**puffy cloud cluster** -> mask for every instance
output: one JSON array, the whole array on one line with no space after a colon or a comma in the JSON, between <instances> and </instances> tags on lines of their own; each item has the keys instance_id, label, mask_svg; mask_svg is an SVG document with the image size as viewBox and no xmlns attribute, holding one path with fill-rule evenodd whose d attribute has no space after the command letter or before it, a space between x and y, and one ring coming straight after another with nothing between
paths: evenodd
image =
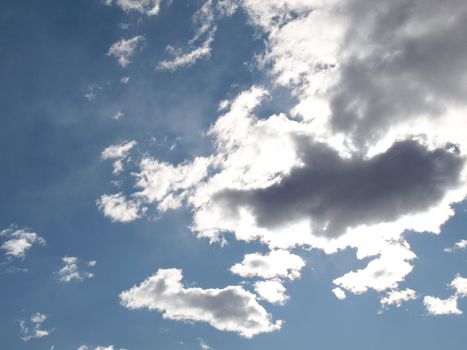
<instances>
[{"instance_id":1,"label":"puffy cloud cluster","mask_svg":"<svg viewBox=\"0 0 467 350\"><path fill-rule=\"evenodd\" d=\"M36 313L30 317L29 321L24 320L20 321L20 327L21 339L25 342L35 338L41 338L50 335L50 330L45 329L42 324L47 320L47 316L41 313Z\"/></svg>"},{"instance_id":2,"label":"puffy cloud cluster","mask_svg":"<svg viewBox=\"0 0 467 350\"><path fill-rule=\"evenodd\" d=\"M94 277L93 273L85 271L80 271L78 264L80 260L76 257L63 257L62 261L64 265L56 274L59 280L66 283L76 280L76 281L80 281ZM83 264L88 268L92 268L96 265L96 261L92 260L93 261L88 261Z\"/></svg>"},{"instance_id":3,"label":"puffy cloud cluster","mask_svg":"<svg viewBox=\"0 0 467 350\"><path fill-rule=\"evenodd\" d=\"M187 288L182 283L182 271L178 269L159 269L154 275L149 277L139 285L121 293L120 298L122 305L131 309L146 309L160 311L165 319L205 322L220 330L236 332L242 336L249 338L260 333L276 331L281 328L281 321L272 322L270 315L266 311L257 301L255 295L238 286L230 286L220 289Z\"/></svg>"},{"instance_id":4,"label":"puffy cloud cluster","mask_svg":"<svg viewBox=\"0 0 467 350\"><path fill-rule=\"evenodd\" d=\"M403 304L401 303L412 300L416 300L418 297L417 293L413 290L408 288L404 290L392 290L387 293L386 296L380 299L380 304L381 302L382 307L387 307L391 305L396 305L394 306L399 307Z\"/></svg>"},{"instance_id":5,"label":"puffy cloud cluster","mask_svg":"<svg viewBox=\"0 0 467 350\"><path fill-rule=\"evenodd\" d=\"M464 278L459 275L458 274L450 284L450 287L455 291L454 295L453 295L446 299L441 299L436 297L430 296L425 296L423 300L424 304L429 315L459 315L463 313L458 306L458 301L459 299L467 297L467 278Z\"/></svg>"},{"instance_id":6,"label":"puffy cloud cluster","mask_svg":"<svg viewBox=\"0 0 467 350\"><path fill-rule=\"evenodd\" d=\"M347 292L359 294L372 290L383 294L380 301L383 308L417 298L416 292L408 288L400 291L400 285L411 271L416 257L404 236L406 231L440 233L440 228L454 213L452 206L467 197L467 182L465 125L467 73L466 46L462 45L467 21L467 3L460 0L440 2L417 0L374 1L354 0L245 0L221 2L226 15L242 7L251 24L264 34L266 50L256 63L271 79L269 86L255 86L220 104L220 115L207 132L216 147L213 154L174 165L144 155L135 178L135 192L126 197L121 193L103 195L99 201L100 209L113 220L126 222L142 217L150 205L162 212L185 206L193 213L192 230L201 238L222 242L228 235L245 242L258 241L269 247L271 253L246 255L244 261L231 267L233 272L243 277L259 277L269 279L255 283L255 291L265 300L282 303L287 299L281 281L299 275L301 264L276 266L273 257L279 253L302 260L287 251L297 248L315 248L331 254L347 248L355 248L357 259L369 259L366 266L334 279L336 298L344 299ZM208 0L195 17L199 30L193 42L205 35L205 52L209 51L217 12L215 2ZM258 107L272 99L277 86L286 87L297 103L272 115L259 117L256 113ZM430 313L457 313L457 299L462 295L456 292L456 296L445 301L427 296L424 301ZM194 50L185 56L174 49L173 68L193 62L198 55ZM151 306L172 318L178 317L177 311L156 303ZM172 293L173 298L184 298L184 294ZM176 290L183 290L178 279Z\"/></svg>"},{"instance_id":7,"label":"puffy cloud cluster","mask_svg":"<svg viewBox=\"0 0 467 350\"><path fill-rule=\"evenodd\" d=\"M38 234L27 229L21 229L14 226L8 228L0 231L0 238L4 242L0 245L0 249L4 251L7 259L24 258L27 252L31 249L33 245L43 245L46 243L45 239L39 236Z\"/></svg>"}]
</instances>

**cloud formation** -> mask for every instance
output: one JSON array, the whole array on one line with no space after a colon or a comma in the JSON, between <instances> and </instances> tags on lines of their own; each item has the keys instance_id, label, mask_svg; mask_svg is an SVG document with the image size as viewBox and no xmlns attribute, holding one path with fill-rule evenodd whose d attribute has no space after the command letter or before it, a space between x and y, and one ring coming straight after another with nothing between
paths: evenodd
<instances>
[{"instance_id":1,"label":"cloud formation","mask_svg":"<svg viewBox=\"0 0 467 350\"><path fill-rule=\"evenodd\" d=\"M30 317L29 321L24 320L20 321L20 327L21 339L26 342L32 339L45 337L49 335L51 331L43 328L43 323L47 320L47 316L41 313L36 313Z\"/></svg>"},{"instance_id":2,"label":"cloud formation","mask_svg":"<svg viewBox=\"0 0 467 350\"><path fill-rule=\"evenodd\" d=\"M15 226L11 226L8 228L0 231L0 237L3 241L1 245L0 244L0 249L4 251L8 259L20 258L24 258L27 252L31 249L34 244L39 245L43 245L46 243L45 239L39 236L38 234L27 229L20 229Z\"/></svg>"},{"instance_id":3,"label":"cloud formation","mask_svg":"<svg viewBox=\"0 0 467 350\"><path fill-rule=\"evenodd\" d=\"M281 329L281 321L272 322L270 315L266 311L256 300L255 296L251 293L238 286L229 286L222 289L212 289L190 288L184 287L182 283L182 271L178 269L160 269L154 274L139 285L121 293L120 298L122 305L130 309L146 309L160 311L165 319L205 322L220 330L236 332L244 337L250 338L255 335L266 332L272 332Z\"/></svg>"},{"instance_id":4,"label":"cloud formation","mask_svg":"<svg viewBox=\"0 0 467 350\"><path fill-rule=\"evenodd\" d=\"M257 253L249 254L245 255L244 260L240 263L233 265L230 270L233 273L243 277L258 277L266 279L271 279L276 278L293 280L300 277L300 270L306 265L302 258L285 250L275 250L264 255Z\"/></svg>"},{"instance_id":5,"label":"cloud formation","mask_svg":"<svg viewBox=\"0 0 467 350\"><path fill-rule=\"evenodd\" d=\"M133 11L150 16L159 14L161 2L161 0L104 0L105 5L110 6L113 4L119 7L123 10L127 12Z\"/></svg>"},{"instance_id":6,"label":"cloud formation","mask_svg":"<svg viewBox=\"0 0 467 350\"><path fill-rule=\"evenodd\" d=\"M464 278L459 275L457 275L450 284L450 288L454 290L454 295L446 299L441 299L436 297L430 296L425 296L423 300L424 304L429 315L435 315L433 316L444 315L461 315L463 312L459 309L458 304L459 299L467 297L467 278Z\"/></svg>"},{"instance_id":7,"label":"cloud formation","mask_svg":"<svg viewBox=\"0 0 467 350\"><path fill-rule=\"evenodd\" d=\"M463 201L467 195L465 120L466 75L465 46L461 44L467 21L467 6L461 0L449 0L444 4L421 0L376 1L370 5L365 0L251 0L220 2L208 0L194 16L196 31L186 50L167 48L173 59L160 63L160 68L172 70L189 65L210 54L218 18L241 8L264 39L265 51L256 57L256 66L270 79L262 86L252 86L230 100L223 100L219 105L219 116L206 133L213 141L215 152L174 165L145 154L139 165L139 171L131 174L135 180L135 190L127 196L121 193L102 196L98 203L100 209L113 220L126 222L138 219L153 205L160 213L185 206L193 214L192 231L211 242L224 242L227 236L246 242L259 241L272 251L267 255L249 253L241 263L232 266L231 271L243 277L258 277L272 280L256 282L256 292L266 300L284 300L285 296L281 279L294 279L303 267L278 266L272 257L276 254L295 256L288 251L297 248L315 248L331 254L347 248L355 248L357 259L369 258L366 266L333 279L336 298L344 299L347 292L358 294L373 290L379 293L382 307L397 306L418 296L410 287L400 291L400 286L412 269L416 257L404 236L406 231L440 233L441 227L454 213L453 204ZM280 105L275 114L257 116L258 108L274 99L277 87L286 88L292 98L292 107ZM430 313L457 312L457 299L462 295L457 292L454 297L444 300L428 296L423 299ZM153 307L170 314L164 306ZM456 282L455 288L462 288L461 282Z\"/></svg>"},{"instance_id":8,"label":"cloud formation","mask_svg":"<svg viewBox=\"0 0 467 350\"><path fill-rule=\"evenodd\" d=\"M85 271L80 271L78 264L79 262L78 258L74 257L68 257L68 256L61 259L64 265L56 274L59 280L66 283L73 281L80 281L94 277L93 273ZM96 261L92 260L94 261L89 261L84 263L87 268L91 268L96 265Z\"/></svg>"},{"instance_id":9,"label":"cloud formation","mask_svg":"<svg viewBox=\"0 0 467 350\"><path fill-rule=\"evenodd\" d=\"M117 60L119 65L123 68L127 66L131 63L131 58L134 54L137 49L144 43L145 39L143 36L135 36L132 38L126 39L122 39L114 43L109 49L107 53L108 56L114 56Z\"/></svg>"}]
</instances>

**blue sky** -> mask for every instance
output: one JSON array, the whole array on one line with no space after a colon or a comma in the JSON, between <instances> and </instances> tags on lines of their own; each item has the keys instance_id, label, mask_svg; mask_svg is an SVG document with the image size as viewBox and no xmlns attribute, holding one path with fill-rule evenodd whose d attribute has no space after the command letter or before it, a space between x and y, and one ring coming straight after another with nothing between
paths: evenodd
<instances>
[{"instance_id":1,"label":"blue sky","mask_svg":"<svg viewBox=\"0 0 467 350\"><path fill-rule=\"evenodd\" d=\"M467 29L467 4L454 0L440 4L418 0L376 1L371 7L364 0L192 0L148 0L6 1L0 12L0 111L0 190L0 343L4 349L84 350L217 349L323 349L466 348L467 246L467 179L465 131L467 52L463 39Z\"/></svg>"}]
</instances>

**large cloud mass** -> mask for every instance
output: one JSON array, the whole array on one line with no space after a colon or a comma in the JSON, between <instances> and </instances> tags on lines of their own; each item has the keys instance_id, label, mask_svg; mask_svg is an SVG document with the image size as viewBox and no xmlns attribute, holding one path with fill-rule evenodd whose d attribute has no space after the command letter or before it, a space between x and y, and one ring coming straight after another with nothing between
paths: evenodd
<instances>
[{"instance_id":1,"label":"large cloud mass","mask_svg":"<svg viewBox=\"0 0 467 350\"><path fill-rule=\"evenodd\" d=\"M400 291L400 285L411 271L416 257L404 236L407 231L440 233L440 227L454 214L453 205L464 200L467 193L466 149L467 47L464 43L467 19L466 1L398 0L393 1L339 0L241 0L221 2L207 1L198 14L206 17L198 22L200 36L209 38L204 49L209 53L215 30L215 10L227 16L240 7L265 40L265 51L254 61L268 78L263 86L252 86L231 99L222 102L221 114L206 133L215 144L215 152L174 165L145 154L140 160L133 193L104 194L98 203L101 210L115 221L131 221L144 216L150 206L155 206L159 212L184 207L193 213L192 230L200 237L222 242L228 237L244 241L260 241L272 251L266 255L247 255L243 262L232 266L232 272L244 277L290 278L290 272L298 276L302 265L285 266L281 271L272 263L274 254L299 247L320 249L329 254L349 247L355 248L357 259L370 258L366 266L334 279L336 297L345 299L345 291L360 294L372 289L380 293L383 307L417 299L417 293L409 288ZM181 273L177 270L161 270L140 286L122 294L122 300L128 307L146 307L161 310L167 318L207 321L220 329L236 331L246 336L276 329L252 295L237 286L216 290L185 289L180 283ZM251 302L254 307L249 310L257 322L247 330L235 322L246 317L242 312L234 322L218 313L217 299L224 294ZM455 297L444 300L426 296L424 301L430 314L459 313L457 306L458 291ZM258 108L275 98L277 87L286 88L294 101L292 106L275 106L277 114L258 115ZM277 281L256 283L257 292L267 301L285 302L285 288ZM196 303L209 295L209 308L201 310L191 304L193 292L197 295ZM163 294L165 290L182 304L168 304ZM462 289L463 282L458 279L454 288Z\"/></svg>"}]
</instances>

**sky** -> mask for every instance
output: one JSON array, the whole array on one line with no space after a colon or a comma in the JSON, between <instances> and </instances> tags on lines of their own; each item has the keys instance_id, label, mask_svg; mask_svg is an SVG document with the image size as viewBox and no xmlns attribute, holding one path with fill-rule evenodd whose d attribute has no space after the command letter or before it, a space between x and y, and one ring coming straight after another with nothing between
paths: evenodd
<instances>
[{"instance_id":1,"label":"sky","mask_svg":"<svg viewBox=\"0 0 467 350\"><path fill-rule=\"evenodd\" d=\"M467 104L467 2L459 0L269 0L123 0L33 1L3 0L0 13L0 347L11 350L160 350L363 349L465 349L467 300L467 142L465 137Z\"/></svg>"}]
</instances>

